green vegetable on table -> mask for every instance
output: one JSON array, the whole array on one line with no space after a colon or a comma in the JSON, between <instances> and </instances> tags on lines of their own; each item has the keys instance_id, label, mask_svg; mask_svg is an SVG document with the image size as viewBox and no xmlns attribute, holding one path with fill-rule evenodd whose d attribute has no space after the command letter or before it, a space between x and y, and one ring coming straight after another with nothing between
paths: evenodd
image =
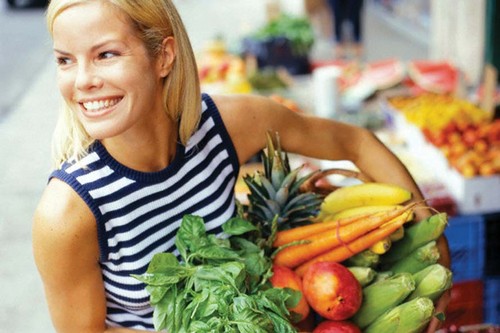
<instances>
[{"instance_id":1,"label":"green vegetable on table","mask_svg":"<svg viewBox=\"0 0 500 333\"><path fill-rule=\"evenodd\" d=\"M225 238L206 233L204 222L201 217L186 215L177 233L175 243L182 259L180 262L173 253L160 253L155 255L149 265L146 273L133 276L146 284L154 310L154 326L157 331L165 329L169 332L250 332L254 333L265 332L297 332L290 321L290 314L287 309L297 304L301 296L300 292L289 289L273 288L267 280L271 276L272 261L265 254L265 242L258 243L239 236L246 234L258 234L258 230L252 223L240 218L234 218L223 224L223 231L231 237Z\"/></svg>"}]
</instances>

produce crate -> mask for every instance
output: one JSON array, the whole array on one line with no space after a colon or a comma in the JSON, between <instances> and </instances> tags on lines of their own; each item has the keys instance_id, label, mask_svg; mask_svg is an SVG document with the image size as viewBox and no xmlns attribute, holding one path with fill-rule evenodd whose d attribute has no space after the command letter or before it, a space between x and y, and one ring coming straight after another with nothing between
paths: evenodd
<instances>
[{"instance_id":1,"label":"produce crate","mask_svg":"<svg viewBox=\"0 0 500 333\"><path fill-rule=\"evenodd\" d=\"M449 328L453 326L458 327L465 325L470 325L483 323L484 316L483 313L484 305L483 307L484 284L482 280L471 280L453 284L451 291L451 298L446 313L446 318L442 328Z\"/></svg>"},{"instance_id":2,"label":"produce crate","mask_svg":"<svg viewBox=\"0 0 500 333\"><path fill-rule=\"evenodd\" d=\"M487 323L496 324L500 324L500 276L495 277L487 277L484 282L484 321Z\"/></svg>"},{"instance_id":3,"label":"produce crate","mask_svg":"<svg viewBox=\"0 0 500 333\"><path fill-rule=\"evenodd\" d=\"M500 252L500 212L495 214L491 214L485 215L486 235L485 268L485 276L500 276L500 260L498 259L498 255Z\"/></svg>"},{"instance_id":4,"label":"produce crate","mask_svg":"<svg viewBox=\"0 0 500 333\"><path fill-rule=\"evenodd\" d=\"M408 122L402 113L394 108L385 100L381 104L382 111L385 116L388 126L394 130L400 136L405 139L409 152L417 156L424 165L435 174L437 178L445 184L457 204L459 214L479 214L496 212L500 211L500 203L498 199L500 192L500 175L494 175L486 177L481 176L469 178L465 178L454 168L449 165L448 161L438 148L428 142L419 128Z\"/></svg>"},{"instance_id":5,"label":"produce crate","mask_svg":"<svg viewBox=\"0 0 500 333\"><path fill-rule=\"evenodd\" d=\"M453 278L454 282L469 280L481 279L484 275L485 257L485 225L483 216L473 215L471 216L459 216L450 218L448 226L445 230L445 234L448 239L451 257L451 269L453 273Z\"/></svg>"}]
</instances>

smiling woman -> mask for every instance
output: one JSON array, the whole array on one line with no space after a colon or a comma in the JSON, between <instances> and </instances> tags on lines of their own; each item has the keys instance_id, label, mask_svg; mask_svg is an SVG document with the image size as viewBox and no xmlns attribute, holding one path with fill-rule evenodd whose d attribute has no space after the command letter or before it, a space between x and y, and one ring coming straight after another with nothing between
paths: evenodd
<instances>
[{"instance_id":1,"label":"smiling woman","mask_svg":"<svg viewBox=\"0 0 500 333\"><path fill-rule=\"evenodd\" d=\"M201 94L194 55L183 24L171 0L51 0L47 12L47 21L57 65L57 82L64 102L53 139L54 168L34 215L33 232L33 247L36 264L41 275L52 320L57 332L129 332L154 331L153 311L145 284L132 277L144 274L154 254L175 251L175 237L185 215L196 215L203 219L208 233L222 233L221 226L237 213L234 189L240 166L266 147L266 135L270 131L279 132L282 148L288 152L325 160L350 160L368 177L376 181L396 184L411 191L415 201L424 201L418 188L400 161L368 130L331 120L299 114L268 98L247 95L217 96ZM431 213L418 209L419 219ZM448 257L447 247L442 246L443 259Z\"/></svg>"}]
</instances>

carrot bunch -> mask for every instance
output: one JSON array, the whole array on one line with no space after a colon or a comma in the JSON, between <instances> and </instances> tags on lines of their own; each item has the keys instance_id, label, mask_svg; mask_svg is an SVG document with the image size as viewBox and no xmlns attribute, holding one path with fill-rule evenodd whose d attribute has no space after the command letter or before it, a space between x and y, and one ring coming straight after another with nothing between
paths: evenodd
<instances>
[{"instance_id":1,"label":"carrot bunch","mask_svg":"<svg viewBox=\"0 0 500 333\"><path fill-rule=\"evenodd\" d=\"M330 261L341 262L358 253L369 248L374 244L392 234L408 221L408 216L412 214L416 203L411 203L388 211L366 213L355 216L346 217L281 231L277 233L273 246L278 248L274 257L274 263L294 269L299 276L303 276L312 263L323 261Z\"/></svg>"}]
</instances>

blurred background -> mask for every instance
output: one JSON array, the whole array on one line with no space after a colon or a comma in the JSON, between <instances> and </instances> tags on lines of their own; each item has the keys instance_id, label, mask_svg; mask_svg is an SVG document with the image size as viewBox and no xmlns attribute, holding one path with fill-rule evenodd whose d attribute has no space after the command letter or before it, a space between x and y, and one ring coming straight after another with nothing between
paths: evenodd
<instances>
[{"instance_id":1,"label":"blurred background","mask_svg":"<svg viewBox=\"0 0 500 333\"><path fill-rule=\"evenodd\" d=\"M497 26L498 12L496 1L366 0L362 12L362 53L336 57L332 14L325 1L291 0L284 1L272 0L175 0L190 36L199 61L203 90L210 92L244 92L278 96L290 106L305 112L315 112L317 97L309 91L314 69L332 65L341 68L346 85L351 71L359 74L371 64L389 64L389 72L401 64L405 66L411 61L447 61L462 78L462 97L471 97L483 83L485 64L491 64L494 70L498 64ZM50 37L46 30L44 18L46 2L31 0L0 0L0 260L0 332L43 333L53 332L44 298L42 286L34 265L31 249L31 216L50 172L50 137L56 121L59 98L55 80L55 63L52 56ZM460 309L477 308L468 323L497 320L500 285L498 281L498 259L492 259L498 249L498 237L485 235L498 235L498 205L462 211L460 202L444 188L440 188L441 209L448 209L466 222L457 223L478 232L477 239L470 240L471 248L461 249L459 260L474 264L472 273L462 278L480 293L480 299L465 299ZM276 52L263 60L248 43L270 22L284 13L309 24L312 40L305 52L307 66L298 69L292 65L273 73L279 82L277 87L258 87L259 78L240 77L251 68L256 74L264 61L278 61ZM339 106L348 112L335 114L340 119L379 129L387 125L387 118L378 111L375 117L368 117L362 112L352 112L353 107L373 110L373 99L387 88L400 88L404 78L397 75L394 80L381 85L353 85ZM235 64L235 75L226 82L213 76L209 69L214 54L225 54L233 63L224 64L225 70ZM401 154L421 181L435 184L440 176L414 165L414 152ZM493 197L499 198L498 175L482 184L492 184ZM490 298L483 297L483 288L490 288ZM345 34L352 39L352 27L347 26ZM496 91L497 80L495 75L493 86ZM404 139L397 138L397 146ZM384 137L395 140L391 134Z\"/></svg>"}]
</instances>

